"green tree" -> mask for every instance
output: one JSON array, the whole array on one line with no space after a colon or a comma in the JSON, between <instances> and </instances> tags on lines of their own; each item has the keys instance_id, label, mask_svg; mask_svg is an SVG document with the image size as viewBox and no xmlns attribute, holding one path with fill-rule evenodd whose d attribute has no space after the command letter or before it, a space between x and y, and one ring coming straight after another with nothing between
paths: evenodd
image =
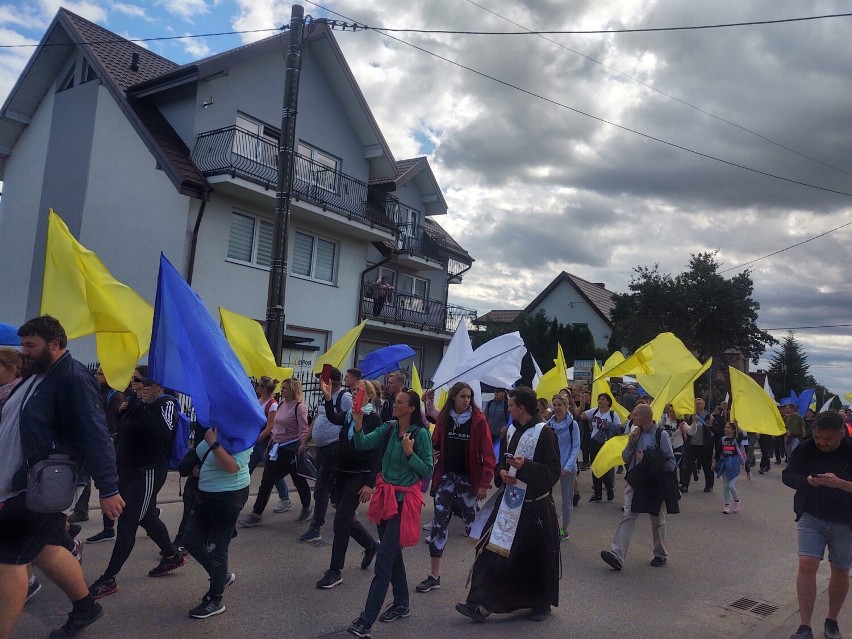
<instances>
[{"instance_id":1,"label":"green tree","mask_svg":"<svg viewBox=\"0 0 852 639\"><path fill-rule=\"evenodd\" d=\"M713 355L715 368L726 363L725 350L737 349L756 364L767 347L778 342L771 335L757 327L757 313L760 304L752 298L753 284L750 271L744 271L728 279L721 275L715 253L701 253L691 256L688 269L677 276L660 273L658 265L651 267L638 266L629 284L630 293L614 295L615 306L612 315L614 327L610 349L625 347L632 351L662 332L672 332L703 361Z\"/></svg>"},{"instance_id":2,"label":"green tree","mask_svg":"<svg viewBox=\"0 0 852 639\"><path fill-rule=\"evenodd\" d=\"M779 350L773 355L768 372L769 382L775 396L779 399L789 395L791 389L798 393L808 388L815 388L817 384L815 379L810 375L807 357L796 336L792 329L782 341Z\"/></svg>"}]
</instances>

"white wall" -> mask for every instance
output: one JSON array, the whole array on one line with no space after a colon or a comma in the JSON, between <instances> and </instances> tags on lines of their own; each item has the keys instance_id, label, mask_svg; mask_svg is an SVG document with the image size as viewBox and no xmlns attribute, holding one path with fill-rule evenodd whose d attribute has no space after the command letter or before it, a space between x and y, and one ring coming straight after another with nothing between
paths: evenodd
<instances>
[{"instance_id":1,"label":"white wall","mask_svg":"<svg viewBox=\"0 0 852 639\"><path fill-rule=\"evenodd\" d=\"M606 348L612 332L609 327L594 309L576 289L573 285L566 281L562 281L538 306L530 310L531 315L543 309L548 317L555 318L562 324L587 324L595 343L595 348Z\"/></svg>"}]
</instances>

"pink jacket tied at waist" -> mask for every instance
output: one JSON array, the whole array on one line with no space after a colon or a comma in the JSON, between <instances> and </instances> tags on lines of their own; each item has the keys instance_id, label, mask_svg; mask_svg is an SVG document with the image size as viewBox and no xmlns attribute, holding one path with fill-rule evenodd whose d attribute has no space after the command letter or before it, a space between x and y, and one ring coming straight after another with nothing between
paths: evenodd
<instances>
[{"instance_id":1,"label":"pink jacket tied at waist","mask_svg":"<svg viewBox=\"0 0 852 639\"><path fill-rule=\"evenodd\" d=\"M420 536L420 512L424 504L422 495L420 482L410 486L399 486L386 483L379 472L376 477L376 484L368 508L367 516L373 523L378 524L383 520L389 520L400 513L400 547L410 547L418 544ZM404 493L401 512L396 497L397 491Z\"/></svg>"}]
</instances>

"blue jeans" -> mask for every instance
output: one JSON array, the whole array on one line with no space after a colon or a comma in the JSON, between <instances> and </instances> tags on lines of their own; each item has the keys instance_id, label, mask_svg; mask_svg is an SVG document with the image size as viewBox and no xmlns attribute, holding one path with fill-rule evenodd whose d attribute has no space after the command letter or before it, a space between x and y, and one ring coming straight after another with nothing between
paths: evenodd
<instances>
[{"instance_id":1,"label":"blue jeans","mask_svg":"<svg viewBox=\"0 0 852 639\"><path fill-rule=\"evenodd\" d=\"M398 510L397 515L389 520L384 520L377 526L381 543L375 561L375 575L371 583L365 608L360 616L369 626L373 625L381 611L389 586L393 586L393 604L409 606L409 594L402 550L399 544L400 538L400 515Z\"/></svg>"},{"instance_id":2,"label":"blue jeans","mask_svg":"<svg viewBox=\"0 0 852 639\"><path fill-rule=\"evenodd\" d=\"M235 525L239 514L248 499L249 487L237 491L211 492L199 491L192 509L184 535L184 541L187 551L195 558L208 574L210 579L210 586L206 596L216 600L221 600L228 573L228 551L230 542L235 533Z\"/></svg>"}]
</instances>

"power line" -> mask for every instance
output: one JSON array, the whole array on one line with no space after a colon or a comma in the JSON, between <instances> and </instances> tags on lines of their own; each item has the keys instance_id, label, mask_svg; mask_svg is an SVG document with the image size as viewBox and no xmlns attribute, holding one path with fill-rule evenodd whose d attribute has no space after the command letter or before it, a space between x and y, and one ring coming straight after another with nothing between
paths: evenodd
<instances>
[{"instance_id":1,"label":"power line","mask_svg":"<svg viewBox=\"0 0 852 639\"><path fill-rule=\"evenodd\" d=\"M114 38L99 40L87 40L79 42L77 41L58 43L40 43L28 44L0 45L1 49L45 47L58 46L66 46L104 44L112 44L124 42L146 42L176 40L233 35L268 32L273 31L279 32L288 29L289 25L285 28L270 28L247 30L208 33L202 34L188 34L180 36L164 36L144 38Z\"/></svg>"},{"instance_id":2,"label":"power line","mask_svg":"<svg viewBox=\"0 0 852 639\"><path fill-rule=\"evenodd\" d=\"M751 134L767 142L799 156L835 170L848 176L852 176L852 172L850 172L793 149L781 143L775 141L747 127L714 114L684 100L655 87L623 71L567 46L540 33L536 33L531 29L504 16L472 0L465 0L469 3L507 22L523 29L532 34L537 35L542 39L558 46L605 68L615 72L644 87L691 108L703 114Z\"/></svg>"},{"instance_id":3,"label":"power line","mask_svg":"<svg viewBox=\"0 0 852 639\"><path fill-rule=\"evenodd\" d=\"M543 34L554 35L559 34L582 35L632 33L665 32L689 30L701 30L800 22L852 16L852 13L840 13L815 16L770 20L685 26L646 28L623 29L583 30L544 30L538 31L504 32L415 29L398 29L365 26L371 30L386 32L437 34L472 35L538 35Z\"/></svg>"},{"instance_id":4,"label":"power line","mask_svg":"<svg viewBox=\"0 0 852 639\"><path fill-rule=\"evenodd\" d=\"M852 193L832 189L788 178L730 161L680 145L608 120L562 103L555 100L503 80L411 43L384 32L376 30L381 35L477 75L535 98L619 129L674 148L730 166L768 177L813 189L844 196L852 197ZM310 4L348 20L352 19L309 0L302 0Z\"/></svg>"},{"instance_id":5,"label":"power line","mask_svg":"<svg viewBox=\"0 0 852 639\"><path fill-rule=\"evenodd\" d=\"M797 247L830 234L848 226L852 225L852 221L851 221L797 243L778 250L771 253L726 269L720 270L719 273L729 272L768 258Z\"/></svg>"},{"instance_id":6,"label":"power line","mask_svg":"<svg viewBox=\"0 0 852 639\"><path fill-rule=\"evenodd\" d=\"M788 327L767 328L759 329L767 332L776 331L802 330L813 329L838 328L843 327L852 327L852 324L848 323L843 324L825 325L806 326Z\"/></svg>"}]
</instances>

